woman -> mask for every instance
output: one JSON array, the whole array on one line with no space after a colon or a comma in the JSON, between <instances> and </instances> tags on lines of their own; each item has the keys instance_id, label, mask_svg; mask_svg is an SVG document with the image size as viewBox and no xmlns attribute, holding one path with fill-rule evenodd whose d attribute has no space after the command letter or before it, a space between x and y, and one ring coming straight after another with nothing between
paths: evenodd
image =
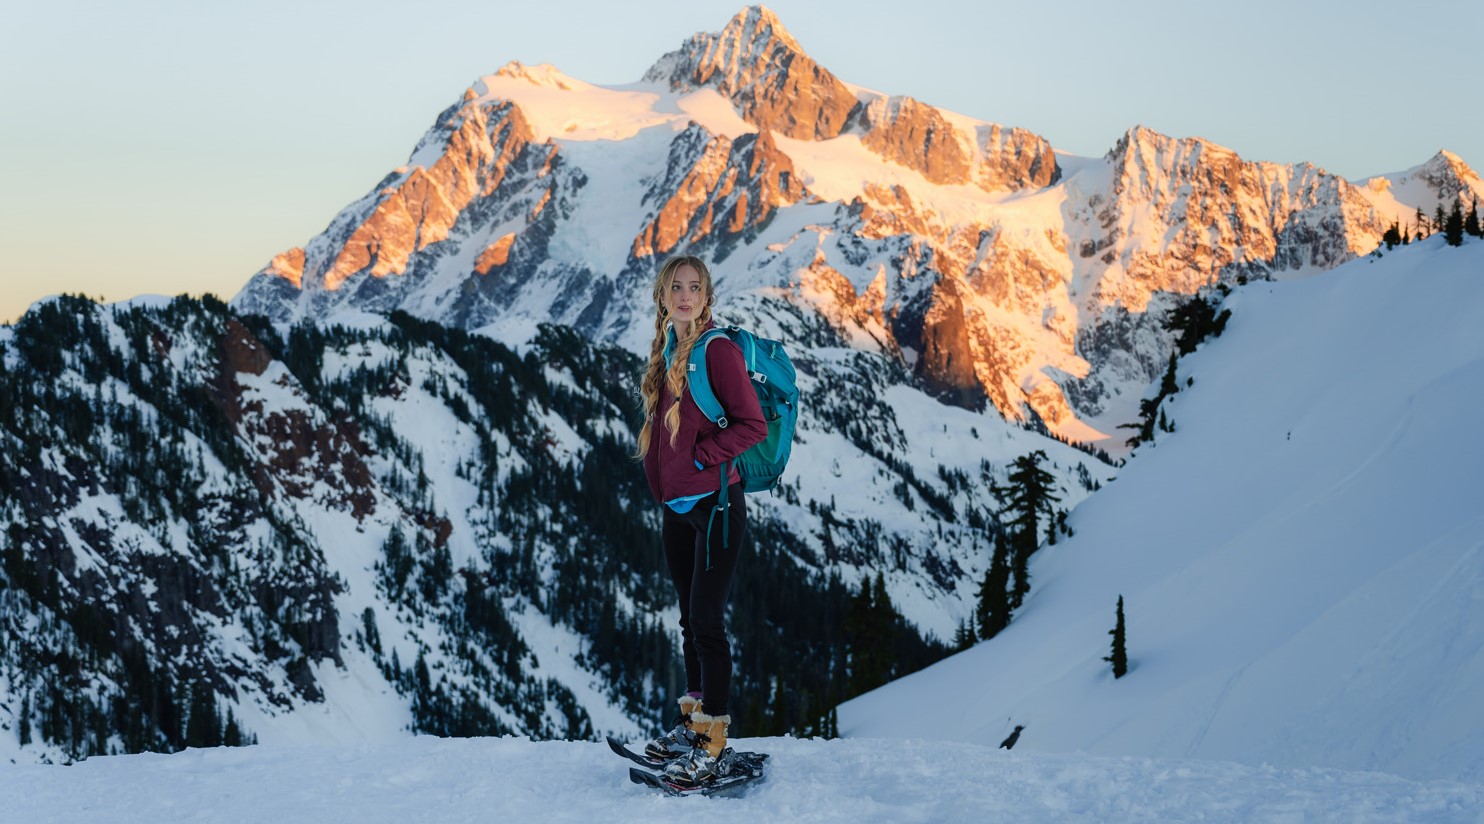
<instances>
[{"instance_id":1,"label":"woman","mask_svg":"<svg viewBox=\"0 0 1484 824\"><path fill-rule=\"evenodd\" d=\"M637 445L652 492L663 505L662 538L668 566L679 600L687 692L678 700L682 714L674 730L647 745L646 753L668 761L665 773L680 784L701 784L714 779L723 768L727 730L731 720L728 705L732 660L723 619L735 568L747 531L746 507L737 469L731 468L721 491L721 467L767 436L767 428L740 351L730 340L718 339L704 349L711 388L724 410L724 427L709 421L692 399L687 382L688 362L696 341L712 326L713 286L707 266L694 256L680 256L665 262L654 283L655 335L641 388L646 416ZM727 495L728 507L718 507L718 494Z\"/></svg>"}]
</instances>

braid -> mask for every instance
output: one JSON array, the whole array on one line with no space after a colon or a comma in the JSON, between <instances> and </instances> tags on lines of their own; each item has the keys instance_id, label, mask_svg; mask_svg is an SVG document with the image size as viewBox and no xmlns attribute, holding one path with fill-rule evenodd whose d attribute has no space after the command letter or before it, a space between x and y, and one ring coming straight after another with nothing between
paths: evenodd
<instances>
[{"instance_id":1,"label":"braid","mask_svg":"<svg viewBox=\"0 0 1484 824\"><path fill-rule=\"evenodd\" d=\"M647 452L652 436L655 411L659 402L660 388L664 370L663 350L665 339L665 323L663 313L657 313L655 320L655 335L652 343L650 357L641 384L641 393L644 415L644 421L639 434L635 458L642 459Z\"/></svg>"},{"instance_id":2,"label":"braid","mask_svg":"<svg viewBox=\"0 0 1484 824\"><path fill-rule=\"evenodd\" d=\"M643 459L652 443L662 386L666 384L677 401L663 412L663 422L670 435L670 443L673 447L679 434L680 406L678 399L683 396L689 357L704 328L712 320L711 305L713 298L710 274L704 263L696 257L686 255L668 259L657 274L652 295L656 311L654 337L649 358L640 387L645 418L638 437L636 458ZM665 301L676 271L682 266L690 266L700 274L706 296L704 305L693 321L675 330L677 341L670 368L665 368L664 349L668 327L674 325L668 321Z\"/></svg>"}]
</instances>

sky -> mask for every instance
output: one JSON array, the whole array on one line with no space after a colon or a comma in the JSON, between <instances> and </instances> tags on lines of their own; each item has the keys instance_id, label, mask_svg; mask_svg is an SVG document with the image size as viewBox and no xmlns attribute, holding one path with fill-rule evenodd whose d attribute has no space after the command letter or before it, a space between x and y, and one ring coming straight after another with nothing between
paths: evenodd
<instances>
[{"instance_id":1,"label":"sky","mask_svg":"<svg viewBox=\"0 0 1484 824\"><path fill-rule=\"evenodd\" d=\"M631 3L426 0L415 6L378 0L263 0L253 3L201 3L184 0L5 0L0 91L0 322L13 322L35 299L65 291L116 301L147 293L233 295L277 253L305 243L406 158L435 118L475 80L511 60L553 64L575 78L602 85L636 82L653 62L697 31L719 31L743 6L742 0ZM1444 147L1484 167L1484 116L1477 102L1484 72L1473 54L1484 25L1484 4L1445 0L1425 14L1399 14L1396 3L1256 0L1240 5L1165 0L1065 0L1055 5L988 2L777 0L769 5L810 55L846 82L919 100L987 121L1031 129L1073 155L1102 156L1130 126L1141 124L1173 136L1203 136L1255 161L1311 162L1353 180L1416 166Z\"/></svg>"}]
</instances>

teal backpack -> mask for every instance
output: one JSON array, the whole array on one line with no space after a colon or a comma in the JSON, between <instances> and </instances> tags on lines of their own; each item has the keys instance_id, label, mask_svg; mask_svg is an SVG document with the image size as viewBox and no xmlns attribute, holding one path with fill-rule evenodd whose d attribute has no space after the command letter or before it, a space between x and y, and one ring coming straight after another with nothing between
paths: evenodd
<instances>
[{"instance_id":1,"label":"teal backpack","mask_svg":"<svg viewBox=\"0 0 1484 824\"><path fill-rule=\"evenodd\" d=\"M776 489L790 456L798 416L799 396L794 368L781 342L761 338L746 330L734 325L710 329L703 334L691 351L688 364L688 383L693 400L710 421L724 429L728 424L723 409L713 393L707 372L705 349L714 340L729 338L740 350L768 428L766 438L720 468L720 488L725 489L730 467L736 465L741 476L743 492L751 493ZM719 513L723 518L723 547L726 543L728 499L722 493L712 514L712 520ZM669 362L675 341L672 329L664 349L665 359Z\"/></svg>"}]
</instances>

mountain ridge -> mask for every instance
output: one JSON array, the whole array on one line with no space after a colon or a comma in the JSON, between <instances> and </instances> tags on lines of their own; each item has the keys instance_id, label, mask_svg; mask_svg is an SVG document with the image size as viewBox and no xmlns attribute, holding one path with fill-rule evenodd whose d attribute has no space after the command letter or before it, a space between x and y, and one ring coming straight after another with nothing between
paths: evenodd
<instances>
[{"instance_id":1,"label":"mountain ridge","mask_svg":"<svg viewBox=\"0 0 1484 824\"><path fill-rule=\"evenodd\" d=\"M375 311L403 310L470 329L531 328L543 319L572 324L598 339L642 350L644 324L635 317L659 258L683 249L713 260L722 293L771 295L812 305L846 340L859 340L907 363L919 385L970 409L991 406L1010 420L1040 419L1061 436L1121 452L1117 427L1135 417L1137 400L1162 372L1172 344L1160 325L1167 310L1216 285L1323 269L1374 250L1387 226L1436 201L1484 190L1464 164L1441 163L1414 187L1358 186L1310 165L1253 162L1202 138L1171 138L1136 125L1100 160L1058 154L1043 137L847 84L813 61L770 9L742 9L719 33L695 35L655 62L638 83L604 89L569 78L554 67L507 66L471 86L419 143L408 166L396 171L304 248L283 254L246 284L233 306L288 321L348 306ZM697 150L700 140L736 141L755 133L765 162L723 169L718 155ZM803 289L817 262L843 277L856 294Z\"/></svg>"}]
</instances>

